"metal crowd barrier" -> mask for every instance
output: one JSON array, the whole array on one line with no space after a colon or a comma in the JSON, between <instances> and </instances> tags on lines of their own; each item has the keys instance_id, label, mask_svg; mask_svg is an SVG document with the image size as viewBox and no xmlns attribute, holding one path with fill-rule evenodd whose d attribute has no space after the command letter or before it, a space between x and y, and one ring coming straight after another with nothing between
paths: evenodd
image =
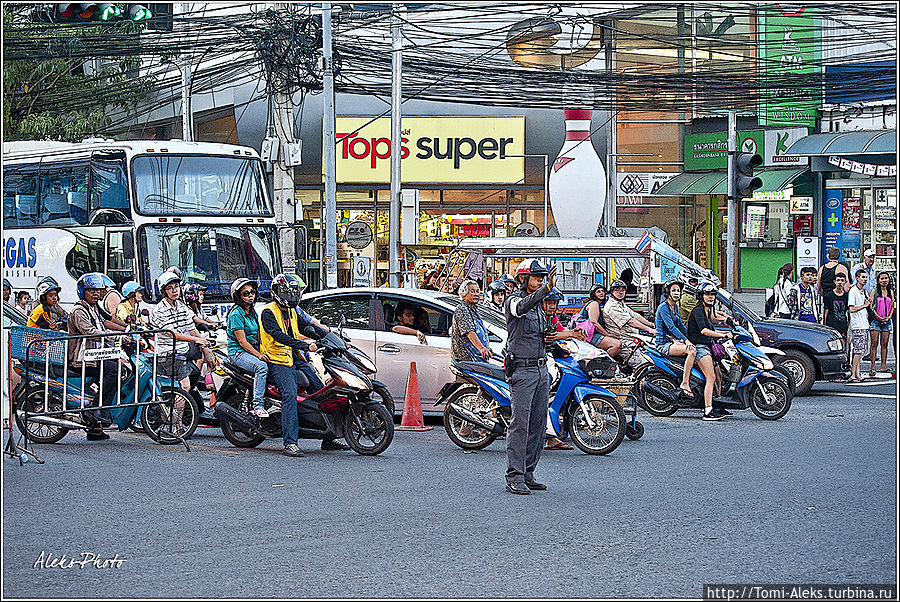
<instances>
[{"instance_id":1,"label":"metal crowd barrier","mask_svg":"<svg viewBox=\"0 0 900 602\"><path fill-rule=\"evenodd\" d=\"M87 429L88 425L83 418L84 412L95 412L99 421L100 411L163 404L168 406L170 421L168 430L159 429L160 434L177 438L190 452L190 448L175 428L175 397L158 402L156 383L168 381L168 386L174 388L181 386L174 376L175 340L173 331L161 329L82 335L70 335L64 332L13 325L10 330L10 366L14 360L19 362L23 380L15 389L20 395L10 395L10 437L4 452L20 460L20 464L26 462L29 455L40 463L44 462L34 454L33 444L28 435L28 421L73 429ZM140 398L144 377L140 370L141 345L144 340L153 342L152 368L149 380L152 393L150 400ZM113 403L107 403L103 384L107 360L116 360L116 395ZM166 340L157 337L165 333L171 345L172 366L168 376L158 377L159 355L168 355L160 351L160 343L169 344ZM99 388L96 405L91 405L90 395L86 395L87 380L89 364L98 365L99 372L94 383ZM70 362L69 340L86 340L81 362ZM26 402L17 407L17 398L27 401L33 392L43 390L43 407L36 411ZM80 363L80 372L71 376L75 378L80 376L81 386L77 394L69 391L70 372ZM14 443L13 423L17 414L22 422L19 445ZM134 378L133 398L122 399L123 385ZM51 390L62 402L61 409L50 409ZM123 349L124 340L129 340L135 346L127 354ZM82 421L76 422L63 417L80 413ZM135 361L131 369L123 369L123 364L133 357Z\"/></svg>"}]
</instances>

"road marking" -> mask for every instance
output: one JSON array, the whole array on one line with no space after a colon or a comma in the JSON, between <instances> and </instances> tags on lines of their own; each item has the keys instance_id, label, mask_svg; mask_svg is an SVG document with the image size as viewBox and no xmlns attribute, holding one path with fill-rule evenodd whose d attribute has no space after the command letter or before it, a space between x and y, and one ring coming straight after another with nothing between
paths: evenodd
<instances>
[{"instance_id":1,"label":"road marking","mask_svg":"<svg viewBox=\"0 0 900 602\"><path fill-rule=\"evenodd\" d=\"M892 399L896 399L896 395L879 394L861 393L855 393L851 392L847 393L827 392L812 392L805 394L808 396L839 396L837 397L846 396L850 397L873 398Z\"/></svg>"}]
</instances>

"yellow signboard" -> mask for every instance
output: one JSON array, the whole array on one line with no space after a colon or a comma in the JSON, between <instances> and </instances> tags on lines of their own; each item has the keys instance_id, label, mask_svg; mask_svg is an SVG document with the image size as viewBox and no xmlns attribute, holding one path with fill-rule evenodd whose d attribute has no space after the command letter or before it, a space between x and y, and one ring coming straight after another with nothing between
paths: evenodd
<instances>
[{"instance_id":1,"label":"yellow signboard","mask_svg":"<svg viewBox=\"0 0 900 602\"><path fill-rule=\"evenodd\" d=\"M525 116L497 117L461 116L441 116L437 117L403 117L401 135L401 178L403 183L416 184L509 184L524 183L524 158L511 156L524 154ZM390 117L380 118L370 123L371 117L337 117L336 176L337 183L389 183L391 146L390 137Z\"/></svg>"}]
</instances>

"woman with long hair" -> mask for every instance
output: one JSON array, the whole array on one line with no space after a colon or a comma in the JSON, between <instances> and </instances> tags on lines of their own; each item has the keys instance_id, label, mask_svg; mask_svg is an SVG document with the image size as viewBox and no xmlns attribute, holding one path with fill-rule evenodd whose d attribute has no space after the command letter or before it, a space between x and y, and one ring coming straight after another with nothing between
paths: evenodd
<instances>
[{"instance_id":1,"label":"woman with long hair","mask_svg":"<svg viewBox=\"0 0 900 602\"><path fill-rule=\"evenodd\" d=\"M888 345L892 329L893 316L896 312L896 301L893 282L890 273L886 271L880 271L877 276L875 286L869 297L870 303L873 313L870 325L870 377L877 375L875 370L876 354L880 343L881 351L881 358L880 371L887 372L886 362Z\"/></svg>"},{"instance_id":2,"label":"woman with long hair","mask_svg":"<svg viewBox=\"0 0 900 602\"><path fill-rule=\"evenodd\" d=\"M791 319L791 311L788 305L787 300L794 284L791 280L793 273L793 265L789 263L785 263L778 271L778 275L774 288L774 293L776 301L775 312L783 319Z\"/></svg>"},{"instance_id":3,"label":"woman with long hair","mask_svg":"<svg viewBox=\"0 0 900 602\"><path fill-rule=\"evenodd\" d=\"M571 330L578 328L586 331L588 343L606 351L611 357L617 356L621 350L622 346L621 340L613 336L607 331L602 309L606 301L607 292L606 287L600 284L596 284L591 289L587 300L580 313L575 316L570 325Z\"/></svg>"}]
</instances>

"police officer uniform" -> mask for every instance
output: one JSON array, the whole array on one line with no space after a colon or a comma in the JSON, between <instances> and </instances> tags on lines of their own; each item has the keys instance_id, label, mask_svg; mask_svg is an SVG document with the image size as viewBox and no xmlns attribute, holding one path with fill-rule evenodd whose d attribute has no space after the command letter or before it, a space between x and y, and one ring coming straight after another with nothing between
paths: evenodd
<instances>
[{"instance_id":1,"label":"police officer uniform","mask_svg":"<svg viewBox=\"0 0 900 602\"><path fill-rule=\"evenodd\" d=\"M550 285L543 285L533 293L527 294L527 276L525 282L506 299L505 312L508 334L506 351L507 379L510 384L512 418L507 435L507 454L508 466L506 474L507 490L512 493L527 494L533 489L547 489L534 480L534 471L543 448L549 399L550 376L547 370L544 339L547 319L541 305L542 301L551 293ZM546 275L549 271L536 260L526 260L519 265L516 275Z\"/></svg>"}]
</instances>

